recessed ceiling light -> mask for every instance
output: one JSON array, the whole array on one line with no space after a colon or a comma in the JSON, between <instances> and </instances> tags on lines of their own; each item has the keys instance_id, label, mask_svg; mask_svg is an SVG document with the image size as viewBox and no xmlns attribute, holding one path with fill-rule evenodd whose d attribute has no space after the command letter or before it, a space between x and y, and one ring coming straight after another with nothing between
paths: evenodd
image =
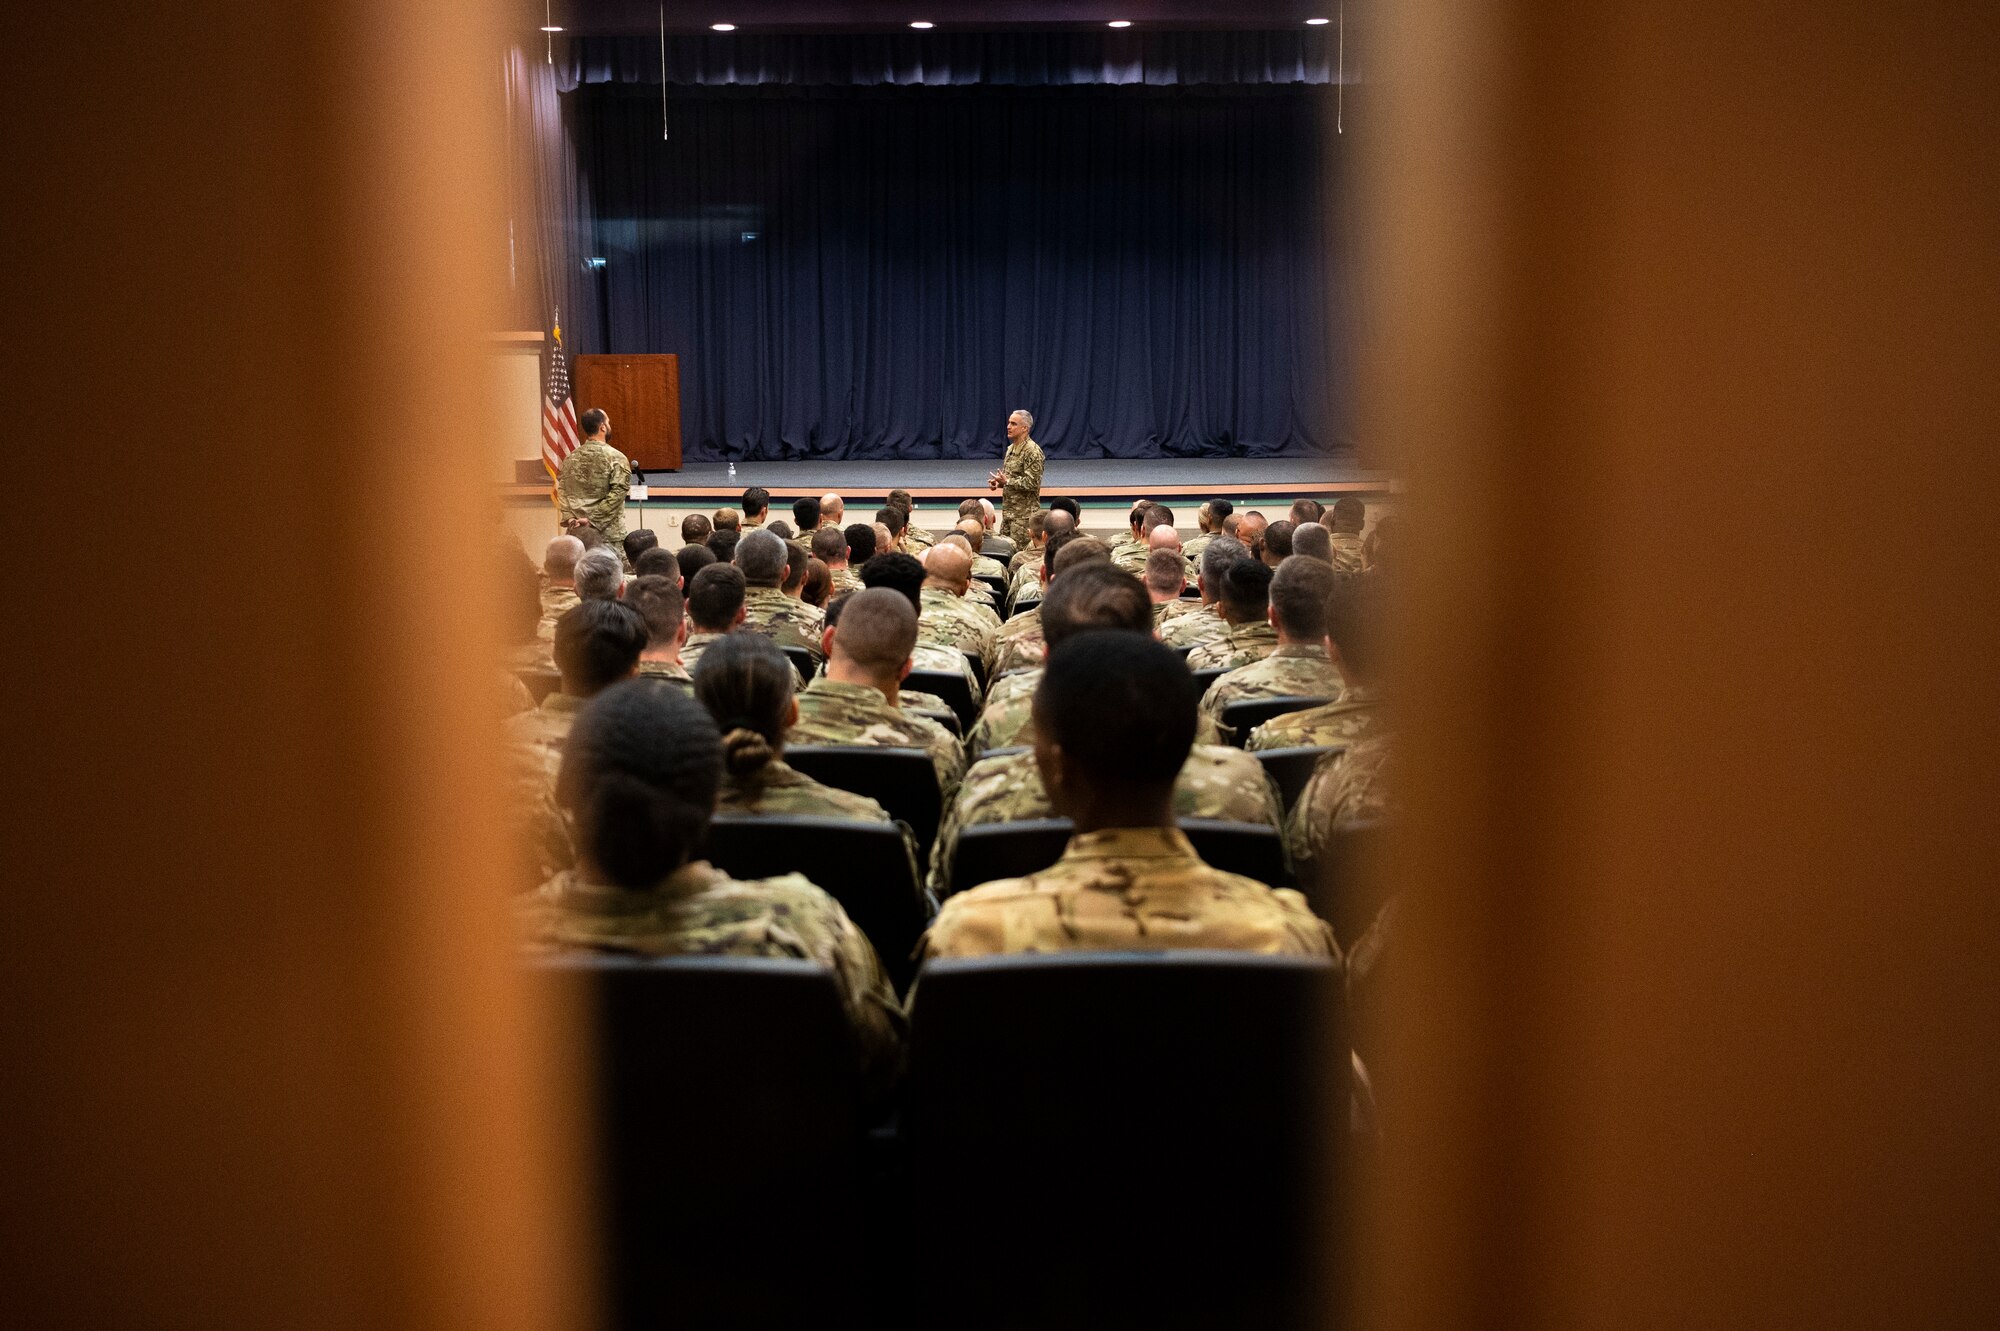
<instances>
[{"instance_id":1,"label":"recessed ceiling light","mask_svg":"<svg viewBox=\"0 0 2000 1331\"><path fill-rule=\"evenodd\" d=\"M729 23L716 23L711 25L712 30L719 32L732 32L736 30L736 25Z\"/></svg>"},{"instance_id":2,"label":"recessed ceiling light","mask_svg":"<svg viewBox=\"0 0 2000 1331\"><path fill-rule=\"evenodd\" d=\"M919 21L913 21L908 25L914 29L926 30L931 29L935 26L933 22L929 21L917 20Z\"/></svg>"},{"instance_id":3,"label":"recessed ceiling light","mask_svg":"<svg viewBox=\"0 0 2000 1331\"><path fill-rule=\"evenodd\" d=\"M1114 20L1109 22L1108 26L1115 29L1121 29L1131 27L1131 21L1127 20Z\"/></svg>"},{"instance_id":4,"label":"recessed ceiling light","mask_svg":"<svg viewBox=\"0 0 2000 1331\"><path fill-rule=\"evenodd\" d=\"M1309 26L1323 26L1330 23L1329 18L1319 17L1304 19L1305 24Z\"/></svg>"},{"instance_id":5,"label":"recessed ceiling light","mask_svg":"<svg viewBox=\"0 0 2000 1331\"><path fill-rule=\"evenodd\" d=\"M540 30L546 33L559 33L564 31L564 28L560 26L550 26L544 25Z\"/></svg>"}]
</instances>

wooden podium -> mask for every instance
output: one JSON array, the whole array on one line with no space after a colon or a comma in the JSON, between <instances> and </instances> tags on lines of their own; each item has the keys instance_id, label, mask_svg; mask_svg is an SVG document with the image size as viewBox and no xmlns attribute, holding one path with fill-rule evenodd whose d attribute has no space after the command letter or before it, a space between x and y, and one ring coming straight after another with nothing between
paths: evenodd
<instances>
[{"instance_id":1,"label":"wooden podium","mask_svg":"<svg viewBox=\"0 0 2000 1331\"><path fill-rule=\"evenodd\" d=\"M613 445L646 471L678 471L681 466L681 435L677 355L657 355L580 355L574 358L574 401L579 414L594 407L605 410L610 418Z\"/></svg>"}]
</instances>

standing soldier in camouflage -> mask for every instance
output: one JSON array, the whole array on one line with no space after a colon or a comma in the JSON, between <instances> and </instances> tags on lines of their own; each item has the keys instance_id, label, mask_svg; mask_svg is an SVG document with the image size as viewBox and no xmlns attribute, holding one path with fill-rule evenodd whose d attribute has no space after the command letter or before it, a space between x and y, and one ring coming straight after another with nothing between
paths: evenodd
<instances>
[{"instance_id":1,"label":"standing soldier in camouflage","mask_svg":"<svg viewBox=\"0 0 2000 1331\"><path fill-rule=\"evenodd\" d=\"M791 561L787 542L766 531L750 531L739 541L734 564L742 572L746 585L744 628L770 638L781 647L805 647L817 660L822 627L820 610L788 595L781 589Z\"/></svg>"},{"instance_id":2,"label":"standing soldier in camouflage","mask_svg":"<svg viewBox=\"0 0 2000 1331\"><path fill-rule=\"evenodd\" d=\"M556 481L560 519L566 526L576 522L586 523L603 537L607 543L620 550L626 534L624 510L630 484L631 470L629 459L608 444L610 429L607 413L595 408L585 411L579 420L585 440L562 461Z\"/></svg>"},{"instance_id":3,"label":"standing soldier in camouflage","mask_svg":"<svg viewBox=\"0 0 2000 1331\"><path fill-rule=\"evenodd\" d=\"M1230 704L1262 698L1299 697L1338 699L1343 682L1325 647L1327 606L1337 578L1330 566L1315 559L1287 559L1270 579L1268 619L1279 644L1267 657L1231 670L1214 681L1203 696L1200 709L1204 722L1226 743L1235 739L1220 723L1222 709Z\"/></svg>"},{"instance_id":4,"label":"standing soldier in camouflage","mask_svg":"<svg viewBox=\"0 0 2000 1331\"><path fill-rule=\"evenodd\" d=\"M1015 410L1008 418L1006 432L1009 444L1000 466L988 475L989 488L1002 492L1002 533L1018 547L1026 545L1031 538L1028 526L1029 515L1039 508L1044 462L1044 453L1031 435L1035 418L1027 410Z\"/></svg>"}]
</instances>

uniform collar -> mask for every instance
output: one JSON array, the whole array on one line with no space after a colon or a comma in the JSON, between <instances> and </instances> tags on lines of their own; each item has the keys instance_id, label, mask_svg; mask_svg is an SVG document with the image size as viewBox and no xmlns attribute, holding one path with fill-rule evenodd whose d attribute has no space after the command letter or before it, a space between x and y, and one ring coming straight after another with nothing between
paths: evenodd
<instances>
[{"instance_id":1,"label":"uniform collar","mask_svg":"<svg viewBox=\"0 0 2000 1331\"><path fill-rule=\"evenodd\" d=\"M835 680L822 673L809 682L806 689L807 694L820 694L857 701L871 702L878 706L888 706L887 695L873 686Z\"/></svg>"},{"instance_id":2,"label":"uniform collar","mask_svg":"<svg viewBox=\"0 0 2000 1331\"><path fill-rule=\"evenodd\" d=\"M1310 659L1322 661L1329 660L1323 644L1280 644L1271 655L1275 658Z\"/></svg>"},{"instance_id":3,"label":"uniform collar","mask_svg":"<svg viewBox=\"0 0 2000 1331\"><path fill-rule=\"evenodd\" d=\"M711 886L721 875L705 861L690 861L650 888L635 890L590 881L579 871L566 871L557 877L552 885L557 903L581 913L603 916L639 915L652 910L665 902L695 895Z\"/></svg>"},{"instance_id":4,"label":"uniform collar","mask_svg":"<svg viewBox=\"0 0 2000 1331\"><path fill-rule=\"evenodd\" d=\"M1069 841L1062 859L1143 858L1194 858L1196 854L1191 844L1178 827L1144 827L1140 828L1111 828L1075 834Z\"/></svg>"},{"instance_id":5,"label":"uniform collar","mask_svg":"<svg viewBox=\"0 0 2000 1331\"><path fill-rule=\"evenodd\" d=\"M1228 626L1228 635L1232 639L1265 638L1275 639L1276 632L1266 620L1254 620Z\"/></svg>"}]
</instances>

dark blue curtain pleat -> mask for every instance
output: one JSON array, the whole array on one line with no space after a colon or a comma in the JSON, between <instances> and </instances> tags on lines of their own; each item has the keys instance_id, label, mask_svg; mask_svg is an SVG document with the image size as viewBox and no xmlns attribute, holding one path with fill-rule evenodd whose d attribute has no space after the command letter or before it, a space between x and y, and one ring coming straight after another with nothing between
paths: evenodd
<instances>
[{"instance_id":1,"label":"dark blue curtain pleat","mask_svg":"<svg viewBox=\"0 0 2000 1331\"><path fill-rule=\"evenodd\" d=\"M588 86L564 97L591 212L586 229L602 274L611 351L677 353L681 358L684 445L688 458L993 458L1010 409L1034 411L1037 437L1054 457L1268 456L1332 453L1346 449L1348 290L1337 201L1339 161L1324 90L1299 87L1196 96L1125 88L881 88L869 92L675 95L671 140L661 141L658 101L626 90Z\"/></svg>"}]
</instances>

